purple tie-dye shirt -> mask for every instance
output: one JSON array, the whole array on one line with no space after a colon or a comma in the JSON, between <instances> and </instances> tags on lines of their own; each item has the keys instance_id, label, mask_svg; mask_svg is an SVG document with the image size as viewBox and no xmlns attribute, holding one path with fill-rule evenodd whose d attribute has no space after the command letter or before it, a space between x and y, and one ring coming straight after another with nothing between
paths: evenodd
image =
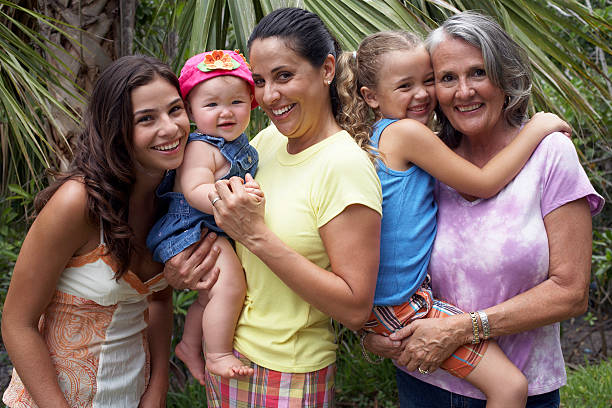
<instances>
[{"instance_id":1,"label":"purple tie-dye shirt","mask_svg":"<svg viewBox=\"0 0 612 408\"><path fill-rule=\"evenodd\" d=\"M555 132L544 139L519 174L501 192L491 199L481 199L471 202L466 200L453 189L441 183L437 183L436 194L438 201L438 230L429 267L434 295L467 311L481 310L500 303L541 283L548 278L549 258L548 241L543 219L551 211L571 201L586 197L593 215L599 212L603 206L603 198L595 192L579 162L572 142L562 134ZM559 323L526 332L497 338L498 343L510 359L528 378L530 395L542 394L559 388L566 383L565 368L560 344ZM483 399L484 395L472 385L441 370L428 375L410 373L421 380L455 393Z\"/></svg>"}]
</instances>

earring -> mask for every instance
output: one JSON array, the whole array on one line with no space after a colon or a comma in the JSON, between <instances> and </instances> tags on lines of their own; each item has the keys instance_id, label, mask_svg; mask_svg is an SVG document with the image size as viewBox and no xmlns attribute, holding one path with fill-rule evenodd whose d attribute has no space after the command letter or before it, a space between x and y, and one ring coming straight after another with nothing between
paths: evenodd
<instances>
[{"instance_id":1,"label":"earring","mask_svg":"<svg viewBox=\"0 0 612 408\"><path fill-rule=\"evenodd\" d=\"M325 83L328 87L330 85L332 81L330 80L326 80Z\"/></svg>"}]
</instances>

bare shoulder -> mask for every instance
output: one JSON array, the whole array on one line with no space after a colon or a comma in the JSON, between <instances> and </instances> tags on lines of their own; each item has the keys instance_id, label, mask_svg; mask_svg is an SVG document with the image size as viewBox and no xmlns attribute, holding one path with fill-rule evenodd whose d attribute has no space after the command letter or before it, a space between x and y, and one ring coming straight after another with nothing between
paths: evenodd
<instances>
[{"instance_id":1,"label":"bare shoulder","mask_svg":"<svg viewBox=\"0 0 612 408\"><path fill-rule=\"evenodd\" d=\"M388 132L394 135L394 137L400 138L402 140L413 140L417 138L430 137L435 135L428 127L419 122L415 120L409 119L403 119L395 122L390 125L386 128L384 132L386 133Z\"/></svg>"},{"instance_id":2,"label":"bare shoulder","mask_svg":"<svg viewBox=\"0 0 612 408\"><path fill-rule=\"evenodd\" d=\"M98 241L98 225L93 225L88 216L87 204L88 198L88 193L84 183L79 180L68 180L61 186L58 189L49 200L38 216L35 222L40 226L58 231L58 234L65 236L70 235L86 244L91 236L94 241Z\"/></svg>"},{"instance_id":3,"label":"bare shoulder","mask_svg":"<svg viewBox=\"0 0 612 408\"><path fill-rule=\"evenodd\" d=\"M395 170L402 171L407 169L406 164L414 162L423 152L431 149L433 144L439 142L436 135L426 126L415 120L409 119L402 119L391 124L384 130L379 143L379 150L387 156L387 166Z\"/></svg>"},{"instance_id":4,"label":"bare shoulder","mask_svg":"<svg viewBox=\"0 0 612 408\"><path fill-rule=\"evenodd\" d=\"M193 140L186 145L185 150L185 154L189 154L189 153L193 154L195 152L216 152L219 154L221 154L218 148L211 144L201 140Z\"/></svg>"},{"instance_id":5,"label":"bare shoulder","mask_svg":"<svg viewBox=\"0 0 612 408\"><path fill-rule=\"evenodd\" d=\"M51 207L56 215L64 215L78 217L78 214L85 213L87 206L88 193L84 183L82 181L73 179L67 181L61 186L57 190L49 200L43 209L45 210Z\"/></svg>"},{"instance_id":6,"label":"bare shoulder","mask_svg":"<svg viewBox=\"0 0 612 408\"><path fill-rule=\"evenodd\" d=\"M185 153L184 160L180 168L181 169L192 167L207 167L214 171L216 162L218 164L220 160L224 160L223 156L217 147L203 141L196 140L187 144L185 148Z\"/></svg>"},{"instance_id":7,"label":"bare shoulder","mask_svg":"<svg viewBox=\"0 0 612 408\"><path fill-rule=\"evenodd\" d=\"M68 180L58 188L41 211L27 233L14 269L9 293L13 293L9 302L13 315L20 314L27 316L30 321L37 322L40 315L48 304L58 280L71 258L97 246L99 228L87 221L87 192L83 183L77 180Z\"/></svg>"}]
</instances>

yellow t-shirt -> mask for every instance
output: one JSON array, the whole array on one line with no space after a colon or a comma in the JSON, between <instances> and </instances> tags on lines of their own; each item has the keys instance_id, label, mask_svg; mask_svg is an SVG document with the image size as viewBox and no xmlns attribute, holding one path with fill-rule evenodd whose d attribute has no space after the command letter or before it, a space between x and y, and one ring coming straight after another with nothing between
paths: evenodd
<instances>
[{"instance_id":1,"label":"yellow t-shirt","mask_svg":"<svg viewBox=\"0 0 612 408\"><path fill-rule=\"evenodd\" d=\"M381 213L382 194L379 181L372 163L347 132L339 132L297 154L286 153L287 139L273 125L258 134L251 143L259 152L259 167L255 178L266 196L265 221L268 227L287 245L320 267L330 270L330 263L318 230L351 204L362 204ZM259 365L277 371L298 373L318 370L334 363L336 346L330 317L309 304L284 284L262 261L241 245L237 243L237 252L246 273L247 291L244 307L236 328L234 348Z\"/></svg>"}]
</instances>

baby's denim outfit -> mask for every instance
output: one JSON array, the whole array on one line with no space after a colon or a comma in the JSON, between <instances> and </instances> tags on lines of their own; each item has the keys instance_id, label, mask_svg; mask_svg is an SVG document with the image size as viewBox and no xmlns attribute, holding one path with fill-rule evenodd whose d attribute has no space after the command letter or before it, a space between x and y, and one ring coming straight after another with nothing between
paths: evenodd
<instances>
[{"instance_id":1,"label":"baby's denim outfit","mask_svg":"<svg viewBox=\"0 0 612 408\"><path fill-rule=\"evenodd\" d=\"M149 233L146 242L147 246L152 253L155 261L164 263L200 239L202 227L220 233L224 232L216 225L213 215L204 213L190 206L182 193L173 192L176 170L169 170L155 192L159 198L162 206L167 207L167 212L155 224ZM250 144L245 134L241 134L238 138L228 143L225 139L196 132L189 135L188 142L197 141L202 141L216 146L231 165L229 172L220 179L228 179L234 176L244 178L247 172L255 176L258 163L258 153Z\"/></svg>"}]
</instances>

